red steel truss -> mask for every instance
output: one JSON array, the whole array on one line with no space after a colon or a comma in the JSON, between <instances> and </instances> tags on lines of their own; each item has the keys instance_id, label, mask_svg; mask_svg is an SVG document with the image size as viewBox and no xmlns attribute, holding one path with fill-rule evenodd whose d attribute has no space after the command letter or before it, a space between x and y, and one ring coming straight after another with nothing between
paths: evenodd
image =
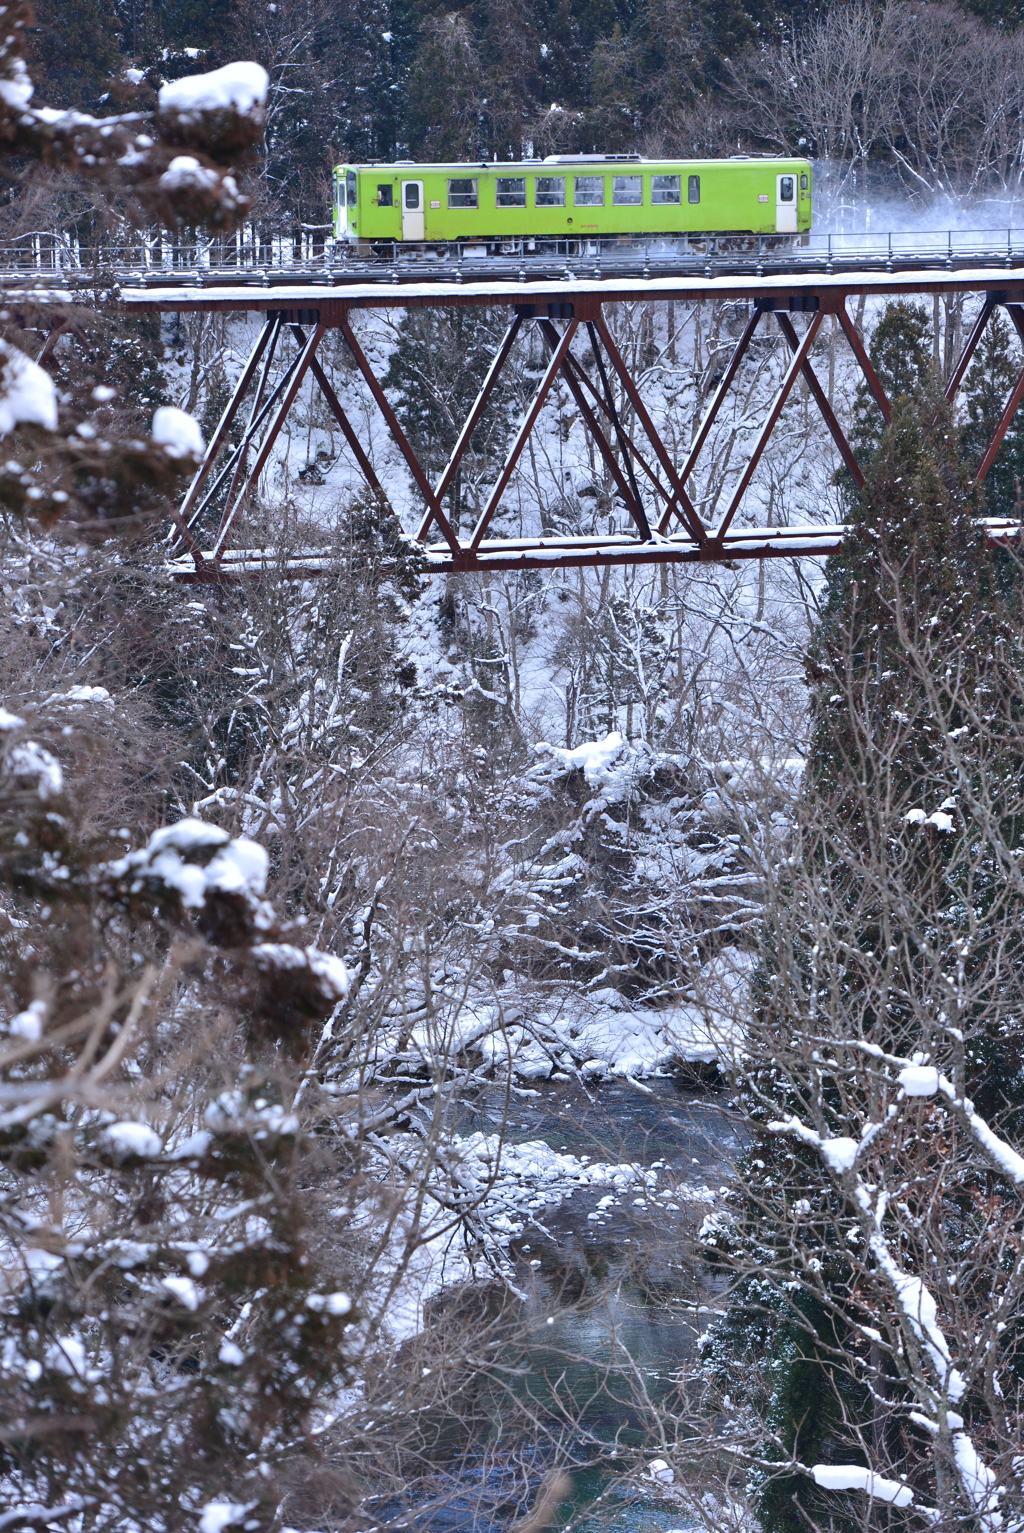
<instances>
[{"instance_id":1,"label":"red steel truss","mask_svg":"<svg viewBox=\"0 0 1024 1533\"><path fill-rule=\"evenodd\" d=\"M758 528L736 525L744 497L798 379L802 377L855 484L864 483L857 456L813 368L812 353L825 317L834 316L885 419L890 415L888 402L847 306L850 297L960 292L984 294L981 312L948 379L947 398L955 399L991 314L1003 306L1024 343L1024 272L969 271L701 278L691 277L617 283L573 280L564 284L434 282L389 289L380 284L346 288L342 297L323 287L128 291L123 300L133 311L263 310L264 325L175 520L175 573L193 581L221 581L273 567L295 576L316 574L327 562L316 550L278 561L272 550L232 549L231 539L241 513L250 501L295 399L308 376L320 390L369 488L386 499L368 452L317 358L326 331L339 332L422 497L424 510L416 535L430 570L448 573L825 555L838 551L845 530L838 525ZM350 325L352 309L479 305L508 311L507 327L442 474L432 483ZM744 300L752 310L682 462L675 462L604 319L606 303ZM502 538L492 533L496 513L557 378L563 381L626 509L629 530L603 535ZM777 326L791 358L726 503L701 516L686 488L756 333ZM528 325L538 328L549 358L472 532L460 535L446 512L446 500L467 449L518 339ZM975 475L985 479L1024 395L1023 367ZM990 521L990 537L1006 543L1019 535L1015 524ZM219 526L212 540L202 547L199 528L219 506ZM581 331L589 343L592 373L572 347ZM242 431L233 447L228 439L241 420Z\"/></svg>"}]
</instances>

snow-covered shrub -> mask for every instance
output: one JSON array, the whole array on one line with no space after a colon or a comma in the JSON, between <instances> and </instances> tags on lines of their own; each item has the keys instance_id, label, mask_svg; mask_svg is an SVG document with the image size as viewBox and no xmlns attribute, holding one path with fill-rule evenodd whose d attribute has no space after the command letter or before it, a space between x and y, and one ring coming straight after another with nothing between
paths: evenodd
<instances>
[{"instance_id":1,"label":"snow-covered shrub","mask_svg":"<svg viewBox=\"0 0 1024 1533\"><path fill-rule=\"evenodd\" d=\"M350 1375L364 1264L342 1225L327 1241L312 1214L320 1181L333 1181L335 1197L360 1165L359 1145L351 1142L329 1178L305 1112L297 1111L289 1055L309 1051L311 1024L332 1014L349 987L345 965L278 921L264 896L268 857L261 846L194 819L164 828L136 851L105 859L77 837L78 821L58 760L9 709L0 716L0 920L4 925L4 987L0 995L0 1413L6 1427L0 1475L5 1505L89 1506L97 1528L193 1529L217 1499L241 1496L252 1529L271 1527L282 1495L281 1468L317 1406ZM376 1197L371 1187L360 1198L365 1216Z\"/></svg>"},{"instance_id":2,"label":"snow-covered shrub","mask_svg":"<svg viewBox=\"0 0 1024 1533\"><path fill-rule=\"evenodd\" d=\"M515 865L503 878L506 906L516 914L503 930L503 955L509 965L542 975L574 977L596 987L613 986L628 994L670 995L687 982L708 958L727 945L743 945L759 913L758 880L748 855L746 829L713 773L694 762L614 732L604 739L569 749L539 744L537 765L529 769L517 795L520 835L509 849Z\"/></svg>"}]
</instances>

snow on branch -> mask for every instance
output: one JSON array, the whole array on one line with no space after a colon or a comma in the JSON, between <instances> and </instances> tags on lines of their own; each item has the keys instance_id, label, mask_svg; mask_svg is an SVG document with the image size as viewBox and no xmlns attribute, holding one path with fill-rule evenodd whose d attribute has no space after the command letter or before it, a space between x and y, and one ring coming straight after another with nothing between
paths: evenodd
<instances>
[{"instance_id":1,"label":"snow on branch","mask_svg":"<svg viewBox=\"0 0 1024 1533\"><path fill-rule=\"evenodd\" d=\"M34 86L23 56L25 31L32 25L28 0L15 0L0 6L0 138L10 153L28 156L99 184L109 201L120 197L138 218L157 219L171 227L189 224L231 229L246 216L252 201L240 191L232 170L258 146L263 136L268 78L260 64L239 61L207 74L186 77L161 88L156 111L141 111L100 118L75 110L58 110L33 104ZM168 174L175 160L193 159L194 174Z\"/></svg>"},{"instance_id":2,"label":"snow on branch","mask_svg":"<svg viewBox=\"0 0 1024 1533\"><path fill-rule=\"evenodd\" d=\"M926 1414L915 1413L913 1418L937 1431L936 1415L950 1428L953 1456L962 1490L985 1533L1003 1527L996 1473L983 1462L959 1412L948 1407L959 1404L967 1393L967 1381L955 1365L949 1343L941 1325L937 1300L922 1278L904 1270L894 1256L882 1224L887 1205L886 1195L863 1182L856 1169L859 1155L899 1110L899 1103L917 1098L943 1095L997 1168L1017 1185L1024 1183L1024 1161L975 1111L969 1099L958 1095L952 1083L920 1056L908 1059L887 1055L867 1044L865 1051L897 1069L898 1102L890 1104L882 1120L870 1123L860 1138L824 1136L794 1116L768 1123L769 1131L793 1137L817 1149L827 1168L851 1195L865 1223L876 1272L885 1280L895 1302L896 1322L906 1324L930 1366L932 1378L915 1377L913 1383ZM914 1505L910 1489L860 1466L815 1465L810 1471L817 1484L830 1489L860 1489L877 1499L899 1506Z\"/></svg>"},{"instance_id":3,"label":"snow on branch","mask_svg":"<svg viewBox=\"0 0 1024 1533\"><path fill-rule=\"evenodd\" d=\"M809 1471L816 1484L825 1489L839 1490L848 1489L860 1489L873 1498L901 1508L915 1505L912 1490L905 1484L882 1477L863 1467L854 1465L833 1465L815 1464Z\"/></svg>"}]
</instances>

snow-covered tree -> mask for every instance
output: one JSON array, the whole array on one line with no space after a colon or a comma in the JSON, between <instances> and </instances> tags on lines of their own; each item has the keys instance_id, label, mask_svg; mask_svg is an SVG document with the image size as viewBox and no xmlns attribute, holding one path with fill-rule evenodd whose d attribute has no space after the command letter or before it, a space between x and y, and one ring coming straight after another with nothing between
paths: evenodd
<instances>
[{"instance_id":1,"label":"snow-covered tree","mask_svg":"<svg viewBox=\"0 0 1024 1533\"><path fill-rule=\"evenodd\" d=\"M1013 1144L1021 1095L1019 1050L1020 612L1002 600L980 532L956 427L935 401L901 398L872 460L845 551L830 563L824 617L812 645L812 751L790 846L778 848L742 1090L756 1132L733 1215L708 1225L707 1244L738 1276L726 1317L705 1348L711 1374L744 1358L751 1369L743 1383L729 1378L728 1425L716 1447L737 1450L751 1473L758 1518L772 1532L881 1523L902 1508L941 1527L1019 1517L1024 1504L1014 1443L1019 1433L1019 1337L1004 1317L1019 1303L1015 1224L1022 1161Z\"/></svg>"}]
</instances>

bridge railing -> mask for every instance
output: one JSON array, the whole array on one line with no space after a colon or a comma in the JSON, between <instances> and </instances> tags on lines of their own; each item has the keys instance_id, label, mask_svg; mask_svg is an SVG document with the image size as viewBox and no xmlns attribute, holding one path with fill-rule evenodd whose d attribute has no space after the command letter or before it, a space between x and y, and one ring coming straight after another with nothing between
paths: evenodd
<instances>
[{"instance_id":1,"label":"bridge railing","mask_svg":"<svg viewBox=\"0 0 1024 1533\"><path fill-rule=\"evenodd\" d=\"M501 279L524 280L531 272L583 278L613 276L625 271L656 275L683 270L711 274L726 269L757 274L763 269L822 271L970 265L1024 268L1024 228L846 233L815 232L808 236L703 236L513 241L494 248L480 241L415 247L380 242L356 247L331 241L324 227L285 236L247 228L230 237L178 238L157 234L88 242L71 236L38 231L0 248L0 279L101 280L154 284L261 278L302 274L312 280L343 281L361 277L399 281L436 274L440 279L470 271Z\"/></svg>"}]
</instances>

